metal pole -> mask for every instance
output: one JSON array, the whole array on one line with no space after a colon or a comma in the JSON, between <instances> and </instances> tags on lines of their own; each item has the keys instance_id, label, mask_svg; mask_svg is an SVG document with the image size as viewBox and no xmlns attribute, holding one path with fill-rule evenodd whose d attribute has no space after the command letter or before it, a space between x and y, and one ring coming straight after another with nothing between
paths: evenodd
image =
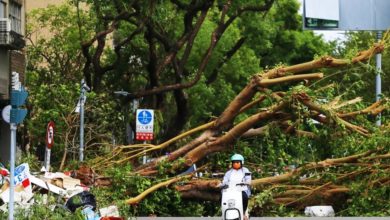
<instances>
[{"instance_id":1,"label":"metal pole","mask_svg":"<svg viewBox=\"0 0 390 220\"><path fill-rule=\"evenodd\" d=\"M128 144L133 144L132 137L132 128L129 121L129 105L127 102L125 105L124 121L125 129L125 143Z\"/></svg>"},{"instance_id":2,"label":"metal pole","mask_svg":"<svg viewBox=\"0 0 390 220\"><path fill-rule=\"evenodd\" d=\"M51 149L50 150L47 146L46 149L46 153L45 164L45 168L48 173L50 168L50 163Z\"/></svg>"},{"instance_id":3,"label":"metal pole","mask_svg":"<svg viewBox=\"0 0 390 220\"><path fill-rule=\"evenodd\" d=\"M146 164L147 158L146 159L146 155L144 152L143 159L143 164ZM146 141L145 141L142 143L146 145Z\"/></svg>"},{"instance_id":4,"label":"metal pole","mask_svg":"<svg viewBox=\"0 0 390 220\"><path fill-rule=\"evenodd\" d=\"M378 101L380 100L381 90L381 79L382 63L381 61L382 55L381 53L377 53L376 56L376 72L377 70L376 77L376 101ZM382 36L382 31L377 31L377 40L378 42L381 40ZM379 126L381 125L381 114L379 114L376 123L376 125Z\"/></svg>"},{"instance_id":5,"label":"metal pole","mask_svg":"<svg viewBox=\"0 0 390 220\"><path fill-rule=\"evenodd\" d=\"M10 163L10 172L9 199L9 220L13 220L14 218L14 182L15 176L14 178L15 168L15 159L16 139L16 135L17 125L14 123L10 123L11 136Z\"/></svg>"},{"instance_id":6,"label":"metal pole","mask_svg":"<svg viewBox=\"0 0 390 220\"><path fill-rule=\"evenodd\" d=\"M81 87L80 104L80 142L79 157L79 161L82 162L84 158L84 108L85 92L84 83L85 85L84 78L81 82Z\"/></svg>"},{"instance_id":7,"label":"metal pole","mask_svg":"<svg viewBox=\"0 0 390 220\"><path fill-rule=\"evenodd\" d=\"M45 168L47 172L46 163L47 165L47 152L48 148L46 146L45 150L44 163L43 165Z\"/></svg>"}]
</instances>

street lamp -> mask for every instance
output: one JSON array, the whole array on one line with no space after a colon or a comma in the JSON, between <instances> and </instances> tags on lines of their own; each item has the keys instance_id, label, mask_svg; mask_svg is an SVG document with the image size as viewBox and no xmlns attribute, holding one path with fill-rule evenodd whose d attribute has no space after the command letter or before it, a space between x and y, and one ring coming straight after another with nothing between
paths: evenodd
<instances>
[{"instance_id":1,"label":"street lamp","mask_svg":"<svg viewBox=\"0 0 390 220\"><path fill-rule=\"evenodd\" d=\"M90 89L87 85L84 79L83 78L81 82L80 95L79 101L80 107L80 141L79 156L79 160L81 163L84 159L84 107L86 99L86 92L90 91Z\"/></svg>"},{"instance_id":2,"label":"street lamp","mask_svg":"<svg viewBox=\"0 0 390 220\"><path fill-rule=\"evenodd\" d=\"M120 90L122 91L114 91L114 94L120 96L125 96L125 97L129 95L130 93L126 91Z\"/></svg>"}]
</instances>

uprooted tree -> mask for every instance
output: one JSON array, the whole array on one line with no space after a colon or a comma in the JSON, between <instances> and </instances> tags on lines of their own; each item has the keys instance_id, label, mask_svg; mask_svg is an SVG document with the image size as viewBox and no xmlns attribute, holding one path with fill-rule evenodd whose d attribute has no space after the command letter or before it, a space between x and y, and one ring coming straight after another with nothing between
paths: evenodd
<instances>
[{"instance_id":1,"label":"uprooted tree","mask_svg":"<svg viewBox=\"0 0 390 220\"><path fill-rule=\"evenodd\" d=\"M369 138L371 133L361 125L352 123L356 118L362 115L371 115L376 116L386 109L386 100L382 100L354 111L349 111L348 107L362 101L359 97L344 101L341 96L337 96L332 100L320 100L316 93L333 85L325 85L314 91L310 89L311 82L323 79L324 74L320 72L310 73L315 70L350 68L368 61L374 55L383 51L385 45L383 40L369 49L361 52L351 59L338 59L326 56L308 62L286 67L279 67L253 75L246 87L232 100L223 113L213 121L183 133L168 141L158 145L146 144L140 144L118 147L108 156L94 160L94 168L113 166L121 166L129 162L135 165L134 174L144 176L152 176L164 173L172 177L166 181L159 182L141 194L125 201L129 204L138 204L150 193L164 186L170 185L176 182L182 182L174 188L185 198L218 201L219 197L218 185L221 179L209 179L195 178L193 173L178 175L184 170L194 164L203 165L198 171L207 170L213 162L206 159L211 155L221 152L232 152L232 147L238 139L250 138L264 135L271 129L276 128L288 135L305 137L314 139L318 138L316 133L311 130L303 130L301 125L311 120L321 125L338 131L328 135L335 137L357 133L362 136ZM385 174L389 168L388 139L383 142L379 142L375 149L345 157L328 159L318 162L302 163L301 167L288 169L282 174L253 179L252 186L259 195L269 194L267 202L302 208L308 205L323 204L334 204L346 199L345 195L351 190L349 185L344 183L364 177L369 179L372 187L388 186L390 182L389 176ZM156 158L149 163L138 165L137 161L141 157L152 152L160 152L172 144L176 149L168 154ZM281 84L290 84L294 82L299 84L291 87L285 87L285 91L272 89ZM389 135L389 126L384 124L381 135L385 137ZM243 118L237 120L240 114L251 112ZM161 169L161 164L171 164ZM258 198L255 193L254 204ZM254 205L254 210L259 206Z\"/></svg>"}]
</instances>

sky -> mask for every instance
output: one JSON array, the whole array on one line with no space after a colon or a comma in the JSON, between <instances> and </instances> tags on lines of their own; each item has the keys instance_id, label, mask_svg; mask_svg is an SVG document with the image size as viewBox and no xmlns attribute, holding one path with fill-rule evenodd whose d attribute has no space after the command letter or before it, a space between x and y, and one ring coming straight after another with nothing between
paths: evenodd
<instances>
[{"instance_id":1,"label":"sky","mask_svg":"<svg viewBox=\"0 0 390 220\"><path fill-rule=\"evenodd\" d=\"M315 34L322 35L322 38L327 41L337 40L341 41L345 39L345 31L314 31Z\"/></svg>"}]
</instances>

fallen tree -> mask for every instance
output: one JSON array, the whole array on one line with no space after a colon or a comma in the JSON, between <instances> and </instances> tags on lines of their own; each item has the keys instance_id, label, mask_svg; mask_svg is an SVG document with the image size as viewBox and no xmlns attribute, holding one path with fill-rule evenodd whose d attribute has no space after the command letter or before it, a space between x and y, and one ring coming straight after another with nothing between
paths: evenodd
<instances>
[{"instance_id":1,"label":"fallen tree","mask_svg":"<svg viewBox=\"0 0 390 220\"><path fill-rule=\"evenodd\" d=\"M270 119L268 123L275 121L280 122L287 121L291 121L292 115L286 112L290 110L294 111L293 102L299 102L306 106L310 112L310 117L324 123L338 123L349 129L360 133L363 135L368 135L368 131L361 127L348 122L344 119L359 114L367 114L376 115L383 111L385 107L381 101L377 102L363 110L347 113L338 113L337 110L341 107L355 102L359 100L341 102L340 100L333 100L327 105L322 105L316 104L312 98L302 90L288 95L282 92L273 92L263 87L269 85L289 82L299 80L306 80L319 79L323 77L322 73L290 75L320 68L343 67L361 62L365 62L375 54L384 50L384 43L376 44L368 50L360 52L352 60L337 59L330 57L323 57L313 61L288 67L279 67L260 74L255 74L247 85L236 97L216 120L186 132L168 141L158 145L146 144L139 144L119 147L113 151L112 156L105 159L97 158L94 166L107 165L119 165L150 152L163 149L174 143L176 141L200 131L204 131L198 137L173 152L168 156L162 156L147 164L137 167L136 172L142 175L152 174L156 168L157 164L163 160L172 161L184 156L186 162L182 165L190 166L203 158L208 154L223 150L237 138L241 136L249 135L260 122ZM250 108L254 107L264 100L268 96L275 100L276 104L272 105L249 117L236 125L232 126L234 119L241 113ZM252 100L256 93L268 93L266 95L262 95L252 102ZM295 125L292 125L287 128L286 132L291 132ZM176 167L182 166L177 163Z\"/></svg>"},{"instance_id":2,"label":"fallen tree","mask_svg":"<svg viewBox=\"0 0 390 220\"><path fill-rule=\"evenodd\" d=\"M351 59L338 59L327 56L309 62L287 67L279 67L254 75L246 86L230 103L222 114L215 120L183 133L172 139L158 145L148 144L140 144L117 147L109 156L97 158L92 162L94 170L104 167L121 166L131 162L135 167L131 175L150 176L157 176L163 174L173 177L164 182L160 182L133 198L126 200L126 204L138 204L149 194L158 189L174 183L182 182L174 187L183 198L218 201L220 179L208 179L196 178L192 175L178 176L184 170L192 165L203 161L207 157L216 153L230 151L237 138L248 138L264 135L269 128L278 128L286 134L307 137L315 139L317 135L313 132L300 129L299 124L304 120L314 120L318 123L330 128L345 128L349 133L356 132L365 137L370 137L370 131L363 126L353 123L353 119L361 115L368 115L375 116L387 109L387 101L383 99L359 110L347 112L345 107L361 102L361 97L343 101L339 96L332 100L322 102L308 93L308 84L297 86L287 91L273 91L270 86L302 81L307 82L323 78L324 73L306 73L321 68L347 68L367 61L374 55L383 51L385 45L383 40L369 49L361 52ZM270 192L267 202L256 203L257 196L252 197L252 205L254 210L258 207L263 207L267 204L277 204L300 209L308 205L321 204L331 204L345 200L345 195L351 190L347 184L361 178L368 179L371 186L379 186L390 185L389 177L377 174L389 169L388 159L390 154L387 146L377 146L377 149L350 156L308 163L283 174L253 179L252 185L256 193ZM138 164L137 160L144 155L158 152L177 143L181 144L175 150L166 155L158 157L146 164ZM248 116L238 121L237 117L247 112L251 112ZM169 163L168 168L160 169L163 163ZM270 103L266 107L261 106L266 99ZM328 178L330 173L333 173L332 179ZM388 130L384 129L384 137Z\"/></svg>"},{"instance_id":3,"label":"fallen tree","mask_svg":"<svg viewBox=\"0 0 390 220\"><path fill-rule=\"evenodd\" d=\"M269 202L302 208L308 206L317 204L321 201L326 201L327 205L337 202L338 194L344 194L350 191L349 187L342 185L335 185L341 183L345 180L353 181L362 175L371 180L372 186L385 185L390 185L389 177L374 177L379 169L389 170L390 164L382 161L390 158L389 153L379 154L383 149L378 149L342 158L328 159L318 162L309 163L303 166L285 173L275 176L261 178L253 180L251 185L254 190L258 192L263 191L274 191L275 193ZM212 200L219 201L220 197L219 188L220 180L204 180L198 179L189 181L184 185L180 185L175 187L185 198L192 199L196 198L203 199L207 198L204 194L213 193ZM323 178L331 170L337 174L333 179ZM353 167L352 170L344 169Z\"/></svg>"}]
</instances>

